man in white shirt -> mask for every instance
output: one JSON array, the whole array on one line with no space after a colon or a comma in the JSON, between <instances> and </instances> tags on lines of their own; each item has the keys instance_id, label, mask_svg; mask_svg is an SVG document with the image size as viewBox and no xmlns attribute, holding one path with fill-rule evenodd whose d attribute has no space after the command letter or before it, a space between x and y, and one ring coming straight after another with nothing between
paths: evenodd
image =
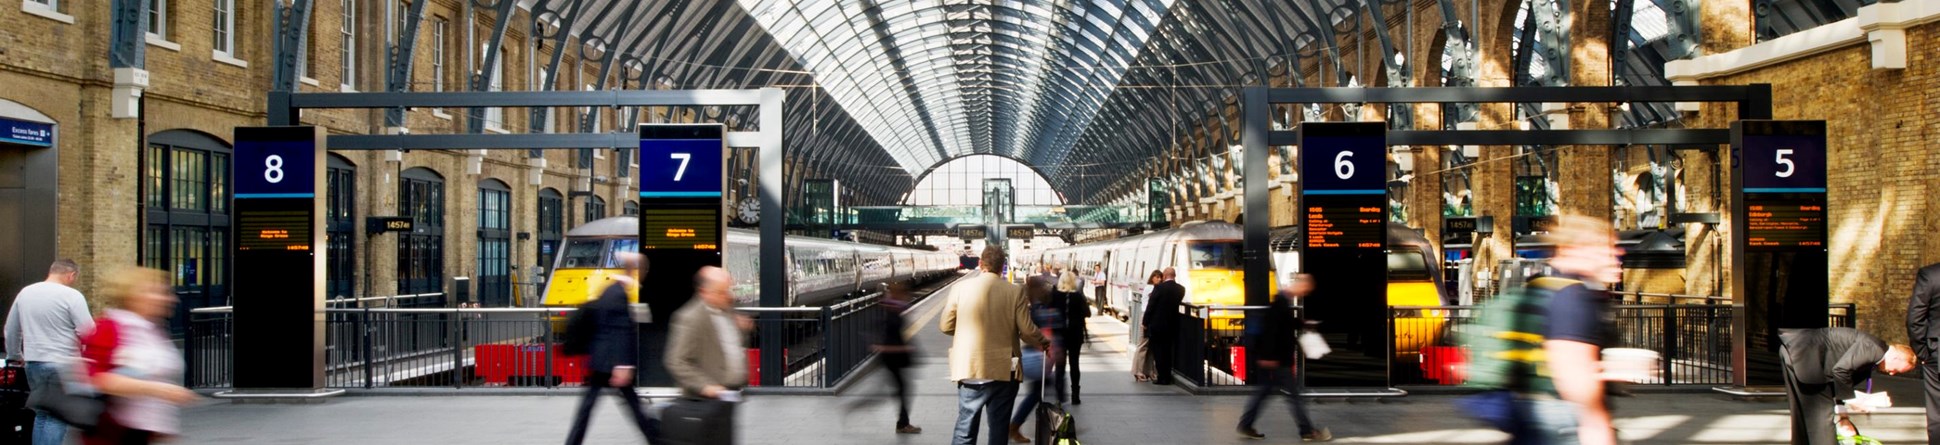
<instances>
[{"instance_id":1,"label":"man in white shirt","mask_svg":"<svg viewBox=\"0 0 1940 445\"><path fill-rule=\"evenodd\" d=\"M71 286L77 279L79 266L70 259L61 259L51 264L46 280L24 287L13 301L5 320L6 357L12 362L25 364L30 391L38 391L61 384L61 371L74 362L79 355L79 335L93 330L94 324L85 297ZM38 412L34 421L33 445L60 445L65 437L67 425L44 412Z\"/></svg>"}]
</instances>

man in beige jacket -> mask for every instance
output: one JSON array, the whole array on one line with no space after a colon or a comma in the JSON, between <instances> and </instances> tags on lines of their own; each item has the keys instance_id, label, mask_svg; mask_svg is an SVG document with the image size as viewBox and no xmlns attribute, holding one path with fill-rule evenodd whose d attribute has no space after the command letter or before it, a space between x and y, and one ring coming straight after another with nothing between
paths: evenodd
<instances>
[{"instance_id":1,"label":"man in beige jacket","mask_svg":"<svg viewBox=\"0 0 1940 445\"><path fill-rule=\"evenodd\" d=\"M978 434L977 415L983 413L992 431L987 442L992 445L1004 445L1009 438L1004 434L1017 390L1018 378L1013 359L1021 354L1020 342L1041 349L1047 344L1030 317L1027 300L1020 287L1001 279L1008 258L999 246L985 248L980 261L982 272L955 285L942 316L940 327L943 333L954 337L949 355L951 379L959 385L959 414L953 437L954 445L974 445Z\"/></svg>"},{"instance_id":2,"label":"man in beige jacket","mask_svg":"<svg viewBox=\"0 0 1940 445\"><path fill-rule=\"evenodd\" d=\"M672 315L664 366L676 381L684 396L717 399L744 386L747 381L747 364L743 342L752 326L752 320L735 312L731 292L733 278L725 269L709 266L701 269L696 278L696 297Z\"/></svg>"}]
</instances>

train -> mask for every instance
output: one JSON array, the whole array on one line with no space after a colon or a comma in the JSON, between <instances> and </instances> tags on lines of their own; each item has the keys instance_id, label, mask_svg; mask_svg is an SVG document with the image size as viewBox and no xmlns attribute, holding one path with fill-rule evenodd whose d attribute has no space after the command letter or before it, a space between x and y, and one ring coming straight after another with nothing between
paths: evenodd
<instances>
[{"instance_id":1,"label":"train","mask_svg":"<svg viewBox=\"0 0 1940 445\"><path fill-rule=\"evenodd\" d=\"M951 253L789 235L785 240L789 278L786 306L823 306L876 290L883 284L894 281L931 281L957 272L959 259ZM545 307L575 307L594 297L609 284L613 275L622 273L613 254L638 251L638 220L634 216L607 218L586 223L567 232L546 283L542 303ZM759 305L759 234L751 229L727 229L723 263L736 279L732 292L738 306ZM638 302L637 292L629 291L630 302Z\"/></svg>"},{"instance_id":2,"label":"train","mask_svg":"<svg viewBox=\"0 0 1940 445\"><path fill-rule=\"evenodd\" d=\"M1187 303L1195 305L1236 306L1245 305L1243 264L1241 260L1243 233L1241 226L1217 221L1197 221L1183 224L1178 228L1111 240L1050 249L1021 261L1026 266L1049 264L1068 268L1095 281L1101 267L1106 282L1104 295L1096 295L1095 286L1085 285L1095 305L1107 313L1126 321L1143 307L1134 306L1134 301L1142 301L1150 272L1170 267L1177 271L1176 281L1187 289ZM1238 311L1221 311L1213 314L1215 329L1237 333L1242 322Z\"/></svg>"},{"instance_id":3,"label":"train","mask_svg":"<svg viewBox=\"0 0 1940 445\"><path fill-rule=\"evenodd\" d=\"M1118 239L1052 249L1021 261L1027 267L1048 263L1065 267L1091 278L1101 265L1106 282L1104 295L1092 295L1095 304L1124 321L1143 309L1133 304L1144 299L1145 281L1152 271L1172 267L1178 271L1177 282L1187 289L1188 303L1196 305L1244 306L1243 229L1240 225L1216 221L1183 223L1179 228ZM1386 227L1388 272L1385 297L1388 307L1435 306L1455 304L1449 299L1435 248L1419 231L1392 222ZM1271 290L1300 270L1299 227L1284 227L1272 231L1269 248L1275 278L1268 283ZM1445 314L1429 309L1398 318L1397 322L1432 333L1445 319ZM1208 329L1235 335L1242 330L1239 311L1214 311ZM1413 354L1436 340L1406 333L1395 341L1397 355Z\"/></svg>"}]
</instances>

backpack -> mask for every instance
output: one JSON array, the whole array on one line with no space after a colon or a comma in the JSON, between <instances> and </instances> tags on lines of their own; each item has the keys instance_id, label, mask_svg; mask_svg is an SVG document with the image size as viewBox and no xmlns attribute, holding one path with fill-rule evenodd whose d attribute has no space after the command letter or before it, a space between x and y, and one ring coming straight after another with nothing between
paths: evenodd
<instances>
[{"instance_id":1,"label":"backpack","mask_svg":"<svg viewBox=\"0 0 1940 445\"><path fill-rule=\"evenodd\" d=\"M1538 277L1528 281L1525 286L1510 287L1496 298L1481 305L1473 321L1460 328L1459 337L1470 348L1465 386L1484 389L1526 392L1541 392L1552 391L1543 370L1543 345L1548 301L1551 295L1577 281L1551 277Z\"/></svg>"},{"instance_id":2,"label":"backpack","mask_svg":"<svg viewBox=\"0 0 1940 445\"><path fill-rule=\"evenodd\" d=\"M598 328L597 318L591 303L582 304L572 315L567 322L560 349L562 354L570 356L582 356L590 354L593 339Z\"/></svg>"}]
</instances>

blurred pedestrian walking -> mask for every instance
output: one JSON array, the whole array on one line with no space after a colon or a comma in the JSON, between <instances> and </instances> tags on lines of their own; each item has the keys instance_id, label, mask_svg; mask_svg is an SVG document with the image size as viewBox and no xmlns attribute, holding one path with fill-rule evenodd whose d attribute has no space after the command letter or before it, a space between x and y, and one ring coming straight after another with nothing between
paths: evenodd
<instances>
[{"instance_id":1,"label":"blurred pedestrian walking","mask_svg":"<svg viewBox=\"0 0 1940 445\"><path fill-rule=\"evenodd\" d=\"M92 331L82 343L81 352L89 382L97 391L110 397L96 427L84 433L82 443L88 445L118 445L145 444L169 440L180 433L179 420L180 408L200 399L196 393L182 386L184 360L164 326L178 302L164 271L145 268L128 268L109 275L102 281L101 295L106 306Z\"/></svg>"},{"instance_id":2,"label":"blurred pedestrian walking","mask_svg":"<svg viewBox=\"0 0 1940 445\"><path fill-rule=\"evenodd\" d=\"M740 390L748 380L747 358L745 344L748 332L753 328L752 318L735 313L732 293L733 277L727 270L709 265L698 272L695 279L696 296L672 316L664 365L681 389L683 399L663 411L668 435L687 443L733 443L734 404L741 400Z\"/></svg>"},{"instance_id":3,"label":"blurred pedestrian walking","mask_svg":"<svg viewBox=\"0 0 1940 445\"><path fill-rule=\"evenodd\" d=\"M1304 369L1297 368L1299 349L1298 339L1305 322L1294 313L1295 302L1311 294L1314 288L1313 277L1302 272L1294 276L1293 280L1269 306L1258 314L1258 318L1248 317L1246 327L1249 356L1254 358L1259 377L1250 383L1256 386L1239 421L1238 432L1243 438L1260 439L1266 437L1254 428L1265 400L1276 392L1285 391L1293 418L1296 422L1300 436L1304 441L1327 441L1332 439L1332 434L1327 428L1316 426L1309 415L1304 394Z\"/></svg>"},{"instance_id":4,"label":"blurred pedestrian walking","mask_svg":"<svg viewBox=\"0 0 1940 445\"><path fill-rule=\"evenodd\" d=\"M881 315L883 320L872 348L878 353L885 370L889 373L899 407L895 431L900 434L916 434L922 432L921 428L910 423L910 391L907 370L913 363L914 346L909 344L904 334L906 324L902 313L909 308L911 298L909 285L901 280L890 284L879 306L885 313Z\"/></svg>"},{"instance_id":5,"label":"blurred pedestrian walking","mask_svg":"<svg viewBox=\"0 0 1940 445\"><path fill-rule=\"evenodd\" d=\"M1030 439L1022 433L1024 424L1044 400L1047 363L1054 362L1057 355L1062 353L1056 334L1061 322L1058 310L1051 304L1052 294L1052 280L1042 276L1033 276L1026 280L1024 293L1030 302L1031 317L1041 335L1048 340L1051 347L1041 350L1029 347L1022 350L1018 370L1021 380L1019 390L1025 394L1017 403L1010 421L1009 439L1014 443L1029 443Z\"/></svg>"},{"instance_id":6,"label":"blurred pedestrian walking","mask_svg":"<svg viewBox=\"0 0 1940 445\"><path fill-rule=\"evenodd\" d=\"M613 276L615 282L607 287L597 299L578 308L585 313L575 314L575 321L582 317L589 326L587 343L590 354L588 375L585 380L586 390L578 405L567 441L567 445L576 445L583 442L595 403L606 387L615 389L622 405L627 409L642 435L650 441L658 435L655 424L648 415L634 387L637 364L638 337L629 306L628 288L639 288L638 279L645 273L646 265L643 257L632 252L615 255L627 273Z\"/></svg>"},{"instance_id":7,"label":"blurred pedestrian walking","mask_svg":"<svg viewBox=\"0 0 1940 445\"><path fill-rule=\"evenodd\" d=\"M1050 382L1059 385L1059 401L1070 400L1073 405L1081 404L1080 391L1081 370L1079 366L1079 357L1087 338L1087 319L1092 315L1091 305L1086 302L1078 274L1068 271L1059 277L1056 290L1050 296L1051 304L1059 318L1055 334L1058 359L1053 366L1055 373Z\"/></svg>"},{"instance_id":8,"label":"blurred pedestrian walking","mask_svg":"<svg viewBox=\"0 0 1940 445\"><path fill-rule=\"evenodd\" d=\"M1924 387L1926 431L1929 443L1940 443L1940 264L1931 264L1917 271L1915 284L1909 302L1906 326L1911 346L1922 363L1919 368Z\"/></svg>"},{"instance_id":9,"label":"blurred pedestrian walking","mask_svg":"<svg viewBox=\"0 0 1940 445\"><path fill-rule=\"evenodd\" d=\"M1044 348L1047 342L1031 320L1027 302L1020 287L1001 279L1008 257L999 246L989 246L984 251L980 262L983 272L960 281L954 286L938 327L944 334L953 336L950 354L950 379L958 384L959 402L957 421L951 442L956 445L974 445L978 436L977 416L984 416L992 432L987 441L991 445L1004 445L1009 438L1003 433L1017 392L1018 374L1012 363L1020 354L1019 342L1029 347Z\"/></svg>"},{"instance_id":10,"label":"blurred pedestrian walking","mask_svg":"<svg viewBox=\"0 0 1940 445\"><path fill-rule=\"evenodd\" d=\"M71 287L78 277L79 267L73 260L61 259L50 265L45 279L22 289L13 301L5 321L6 356L12 363L23 363L30 391L52 390L61 384L63 374L79 358L79 337L94 330L95 325L84 296ZM47 412L37 410L32 431L32 445L61 445L69 427Z\"/></svg>"}]
</instances>

